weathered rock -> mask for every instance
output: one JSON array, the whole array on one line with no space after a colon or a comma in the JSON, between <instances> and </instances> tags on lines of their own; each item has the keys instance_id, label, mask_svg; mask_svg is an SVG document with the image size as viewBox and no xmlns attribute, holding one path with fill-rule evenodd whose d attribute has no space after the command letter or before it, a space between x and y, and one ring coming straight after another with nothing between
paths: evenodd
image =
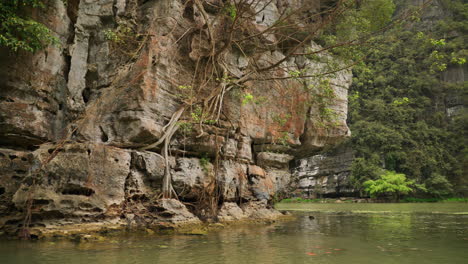
<instances>
[{"instance_id":1,"label":"weathered rock","mask_svg":"<svg viewBox=\"0 0 468 264\"><path fill-rule=\"evenodd\" d=\"M205 191L209 192L214 190L207 188L215 183L214 165L207 160L203 160L196 158L179 158L172 175L174 188L178 192L180 196L190 199L198 199L202 196L206 195ZM231 161L223 161L220 165L218 173L217 184L220 189L222 199L226 201L233 201L241 198L247 200L254 199L251 190L252 184L249 180L247 170L247 166L243 164ZM263 184L264 179L261 180Z\"/></svg>"},{"instance_id":2,"label":"weathered rock","mask_svg":"<svg viewBox=\"0 0 468 264\"><path fill-rule=\"evenodd\" d=\"M315 103L308 111L308 118L305 125L305 130L301 138L301 153L309 154L321 149L325 146L331 146L339 144L346 138L350 136L350 131L346 123L348 106L347 102L348 88L351 84L352 80L352 75L350 71L339 71L333 78L329 79L329 86L333 91L333 99L331 104L327 106L330 110L334 112L335 116L332 120L324 120L320 115L320 111ZM320 53L318 61L300 59L296 59L296 64L301 64L303 65L307 75L312 75L319 74L327 62L334 59L327 53ZM316 79L309 79L305 84L309 87L320 87L320 80ZM319 50L322 48L315 43L311 43L311 50Z\"/></svg>"},{"instance_id":3,"label":"weathered rock","mask_svg":"<svg viewBox=\"0 0 468 264\"><path fill-rule=\"evenodd\" d=\"M258 201L254 202L243 203L240 207L235 203L230 202L228 203L223 203L223 204L218 213L218 217L220 221L237 221L241 220L264 219L274 219L282 216L281 213L271 208L268 208L265 202Z\"/></svg>"},{"instance_id":4,"label":"weathered rock","mask_svg":"<svg viewBox=\"0 0 468 264\"><path fill-rule=\"evenodd\" d=\"M173 223L178 223L176 224L185 223L183 224L192 223L200 223L200 220L187 209L184 204L179 201L175 199L159 199L157 203L152 206L157 212L158 216L163 220Z\"/></svg>"},{"instance_id":5,"label":"weathered rock","mask_svg":"<svg viewBox=\"0 0 468 264\"><path fill-rule=\"evenodd\" d=\"M241 205L241 209L243 210L244 214L248 216L251 219L274 219L279 217L283 215L280 212L266 206L266 201L254 201L246 203L245 203Z\"/></svg>"},{"instance_id":6,"label":"weathered rock","mask_svg":"<svg viewBox=\"0 0 468 264\"><path fill-rule=\"evenodd\" d=\"M225 158L232 159L236 157L237 152L237 148L238 142L234 139L228 138L230 139L227 139L225 144L223 148L223 154Z\"/></svg>"},{"instance_id":7,"label":"weathered rock","mask_svg":"<svg viewBox=\"0 0 468 264\"><path fill-rule=\"evenodd\" d=\"M165 163L164 158L160 155L152 152L144 151L133 151L132 154L132 166L137 170L145 172L145 173L149 179L155 181L160 180L161 182L164 175L165 169Z\"/></svg>"},{"instance_id":8,"label":"weathered rock","mask_svg":"<svg viewBox=\"0 0 468 264\"><path fill-rule=\"evenodd\" d=\"M351 196L355 195L357 191L352 185L350 181L351 168L351 164L353 160L353 151L348 148L340 148L332 152L324 154L315 155L311 157L297 160L293 169L292 182L293 189L295 189L297 195L309 198L314 197L330 197Z\"/></svg>"},{"instance_id":9,"label":"weathered rock","mask_svg":"<svg viewBox=\"0 0 468 264\"><path fill-rule=\"evenodd\" d=\"M247 171L247 165L239 163L232 161L228 160L222 162L220 167L218 183L221 189L221 192L225 201L233 201L237 200L241 198L247 200L254 199L254 198L250 189L248 176Z\"/></svg>"},{"instance_id":10,"label":"weathered rock","mask_svg":"<svg viewBox=\"0 0 468 264\"><path fill-rule=\"evenodd\" d=\"M275 192L275 186L271 178L270 178L268 174L266 177L262 177L256 176L251 175L249 178L249 181L251 185L251 189L253 194L257 200L263 200L267 201L271 199Z\"/></svg>"},{"instance_id":11,"label":"weathered rock","mask_svg":"<svg viewBox=\"0 0 468 264\"><path fill-rule=\"evenodd\" d=\"M210 183L214 179L214 175L213 166L207 159L203 160L196 158L179 158L176 162L176 166L172 175L173 185L176 191L180 196L191 199L198 198L202 195L204 190Z\"/></svg>"},{"instance_id":12,"label":"weathered rock","mask_svg":"<svg viewBox=\"0 0 468 264\"><path fill-rule=\"evenodd\" d=\"M249 162L252 160L252 156L251 141L249 137L242 137L238 144L238 148L237 158L244 161Z\"/></svg>"},{"instance_id":13,"label":"weathered rock","mask_svg":"<svg viewBox=\"0 0 468 264\"><path fill-rule=\"evenodd\" d=\"M14 211L14 203L12 202L12 198L15 193L18 189L22 182L25 178L32 165L32 155L30 152L18 151L7 149L0 149L0 215L6 215L12 211Z\"/></svg>"},{"instance_id":14,"label":"weathered rock","mask_svg":"<svg viewBox=\"0 0 468 264\"><path fill-rule=\"evenodd\" d=\"M268 176L271 180L273 184L275 193L280 194L283 196L286 194L286 195L290 195L289 192L290 184L292 176L291 177L291 172L288 170L283 170L271 168L270 168L266 171Z\"/></svg>"},{"instance_id":15,"label":"weathered rock","mask_svg":"<svg viewBox=\"0 0 468 264\"><path fill-rule=\"evenodd\" d=\"M0 145L16 148L20 147L25 148L51 140L56 139L61 133L66 124L66 119L64 115L64 103L66 95L66 77L67 61L63 47L55 46L51 46L34 54L27 52L14 53L0 47L0 77L2 81L0 85ZM41 12L36 15L36 19L48 26L57 38L64 43L70 35L70 21L67 16L64 4L60 1L53 1Z\"/></svg>"},{"instance_id":16,"label":"weathered rock","mask_svg":"<svg viewBox=\"0 0 468 264\"><path fill-rule=\"evenodd\" d=\"M270 174L268 174L260 167L253 165L249 165L248 170L249 177L249 181L251 185L251 189L255 197L260 200L270 200L271 196L276 192L275 185Z\"/></svg>"},{"instance_id":17,"label":"weathered rock","mask_svg":"<svg viewBox=\"0 0 468 264\"><path fill-rule=\"evenodd\" d=\"M60 152L36 174L30 175L38 179L25 180L22 185L14 195L13 200L17 208L24 208L28 199L32 199L34 206L39 212L37 217L47 217L58 218L67 216L96 216L101 214L114 213L109 209L124 202L125 196L125 187L126 179L130 172L130 152L122 149L93 144L66 144ZM52 145L44 144L41 148L34 152L35 159L34 164L44 163L52 149Z\"/></svg>"},{"instance_id":18,"label":"weathered rock","mask_svg":"<svg viewBox=\"0 0 468 264\"><path fill-rule=\"evenodd\" d=\"M208 135L203 137L186 140L182 148L187 151L191 151L201 156L206 157L214 158L217 152L218 154L225 143L225 138L221 136L212 135Z\"/></svg>"},{"instance_id":19,"label":"weathered rock","mask_svg":"<svg viewBox=\"0 0 468 264\"><path fill-rule=\"evenodd\" d=\"M218 213L218 219L221 221L233 221L246 219L248 217L243 211L236 203L230 202L226 202L225 204L224 202Z\"/></svg>"},{"instance_id":20,"label":"weathered rock","mask_svg":"<svg viewBox=\"0 0 468 264\"><path fill-rule=\"evenodd\" d=\"M261 152L257 154L257 162L260 166L267 167L277 168L282 169L286 168L287 169L289 167L289 163L294 157L290 155L286 154L267 152Z\"/></svg>"},{"instance_id":21,"label":"weathered rock","mask_svg":"<svg viewBox=\"0 0 468 264\"><path fill-rule=\"evenodd\" d=\"M254 176L258 177L265 178L266 174L266 173L261 167L254 165L249 165L248 168L248 173L250 176Z\"/></svg>"}]
</instances>

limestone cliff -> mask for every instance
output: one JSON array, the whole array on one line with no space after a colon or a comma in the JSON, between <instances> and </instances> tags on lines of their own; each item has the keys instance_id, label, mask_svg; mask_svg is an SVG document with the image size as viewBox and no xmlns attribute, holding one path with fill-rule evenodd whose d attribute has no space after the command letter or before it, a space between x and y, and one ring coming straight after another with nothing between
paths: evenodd
<instances>
[{"instance_id":1,"label":"limestone cliff","mask_svg":"<svg viewBox=\"0 0 468 264\"><path fill-rule=\"evenodd\" d=\"M37 19L47 25L61 41L61 45L49 47L35 54L0 51L0 200L1 227L13 233L21 227L25 218L34 227L45 229L63 225L98 222L131 225L149 225L165 222L195 222L212 216L213 206L220 220L270 217L277 214L266 205L288 185L291 176L290 161L310 155L327 146L333 145L349 135L346 123L348 89L352 75L346 70L337 72L330 81L335 96L330 107L338 115L334 127L317 125L318 114L302 84L290 79L291 71L314 75L325 67L325 63L304 56L286 57L286 51L274 33L262 41L270 45L268 49L226 47L219 60L230 78L243 78L253 66L266 68L281 60L281 70L259 73L239 89L226 90L217 122L202 122L179 129L169 144L167 156L161 155L161 147L141 150L146 146L161 139L170 121L187 99L186 88L191 86L199 63L208 57L210 41L216 34L224 37L223 24L214 19L224 9L220 9L221 1L201 1L159 0L142 1L138 0L68 0L66 7L61 0L48 1L47 8L36 14ZM298 5L302 1L284 0L273 1L259 0L251 3L246 29L250 35L259 34L277 21L284 10ZM178 199L160 199L165 172L172 175L171 183ZM194 106L181 119L180 125L197 118L199 109ZM198 97L210 97L209 91L217 89L221 84L212 79L208 89L198 91ZM309 40L299 51L321 48ZM256 99L243 103L243 94L251 94ZM321 1L307 1L319 10ZM315 85L313 78L305 85ZM261 81L273 77L278 80ZM329 60L334 58L324 53Z\"/></svg>"},{"instance_id":2,"label":"limestone cliff","mask_svg":"<svg viewBox=\"0 0 468 264\"><path fill-rule=\"evenodd\" d=\"M292 172L292 179L290 185L293 191L291 195L312 199L331 197L350 197L359 195L359 190L356 190L350 181L351 173L351 165L354 157L352 149L347 146L341 146L329 152L322 153L305 158L295 160Z\"/></svg>"}]
</instances>

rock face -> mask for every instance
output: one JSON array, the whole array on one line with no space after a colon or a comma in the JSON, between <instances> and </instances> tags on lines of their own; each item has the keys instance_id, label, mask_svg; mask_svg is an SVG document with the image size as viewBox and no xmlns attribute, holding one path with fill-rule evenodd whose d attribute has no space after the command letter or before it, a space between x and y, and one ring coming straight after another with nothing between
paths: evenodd
<instances>
[{"instance_id":1,"label":"rock face","mask_svg":"<svg viewBox=\"0 0 468 264\"><path fill-rule=\"evenodd\" d=\"M6 50L0 50L0 79L0 193L0 226L12 233L18 232L26 215L31 214L30 226L44 228L65 224L111 221L127 225L149 225L161 222L177 223L198 221L205 213L203 201L213 201L221 219L232 220L278 216L267 204L279 193L286 191L291 178L290 165L295 159L306 157L349 136L349 130L346 124L347 92L352 76L348 70L338 72L328 81L335 97L328 107L336 113L333 127L327 129L321 125L317 107L310 102L313 97L304 87L316 87L318 80L308 78L302 83L289 79L291 72L309 75L320 73L333 58L324 52L321 60L299 56L285 59L276 73L259 75L259 79L273 76L280 79L274 82L248 81L241 90L233 89L225 93L220 122L203 124L203 133L199 133L196 123L180 128L169 146L169 157L160 156L158 151L139 151L138 148L157 141L163 136L169 121L185 101L184 89L190 85L199 60L203 60L208 39L205 19L212 21L221 10L215 7L222 1L210 1L203 15L193 1L164 0L152 1L120 0L91 1L69 0L67 6L58 0L50 2L37 19L45 23L61 41L61 46L52 46L35 54L14 54ZM243 52L229 46L222 60L230 76L241 79L251 66L267 67L285 57L285 51L276 43L278 36L269 34L264 41L272 44L270 51L251 50ZM273 24L284 10L299 5L301 1L258 1L256 15L248 24L252 34L260 32ZM170 173L174 190L180 200L160 199L165 173ZM299 52L321 48L310 40ZM245 91L254 96L254 102L242 102ZM196 108L184 116L195 120L198 114ZM321 1L311 1L319 10ZM215 32L222 32L215 22ZM311 175L307 166L302 172ZM294 161L303 164L307 158Z\"/></svg>"},{"instance_id":2,"label":"rock face","mask_svg":"<svg viewBox=\"0 0 468 264\"><path fill-rule=\"evenodd\" d=\"M292 175L291 187L295 192L295 196L300 196L306 198L343 197L358 195L358 190L354 189L350 180L351 168L351 164L354 158L352 149L345 147L341 147L330 152L316 155L306 158L296 160L294 169Z\"/></svg>"}]
</instances>

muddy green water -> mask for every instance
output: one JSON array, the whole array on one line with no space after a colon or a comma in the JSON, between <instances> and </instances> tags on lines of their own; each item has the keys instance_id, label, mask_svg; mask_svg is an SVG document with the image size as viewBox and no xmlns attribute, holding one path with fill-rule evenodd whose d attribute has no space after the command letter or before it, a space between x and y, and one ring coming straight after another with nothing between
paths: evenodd
<instances>
[{"instance_id":1,"label":"muddy green water","mask_svg":"<svg viewBox=\"0 0 468 264\"><path fill-rule=\"evenodd\" d=\"M296 220L265 225L231 227L202 236L163 235L146 237L128 235L110 238L106 241L93 243L0 241L0 263L6 264L15 263L63 263L67 264L82 263L90 264L95 263L103 264L112 263L124 264L131 263L200 263L204 264L217 263L332 263L355 264L376 263L380 264L395 263L419 263L468 264L468 203L452 204L278 204L279 209L292 209L297 218Z\"/></svg>"}]
</instances>

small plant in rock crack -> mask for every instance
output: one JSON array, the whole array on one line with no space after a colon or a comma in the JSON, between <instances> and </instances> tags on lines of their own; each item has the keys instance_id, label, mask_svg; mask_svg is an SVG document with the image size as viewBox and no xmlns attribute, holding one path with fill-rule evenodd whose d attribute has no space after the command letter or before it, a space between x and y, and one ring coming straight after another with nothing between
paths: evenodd
<instances>
[{"instance_id":1,"label":"small plant in rock crack","mask_svg":"<svg viewBox=\"0 0 468 264\"><path fill-rule=\"evenodd\" d=\"M203 109L199 106L196 106L190 114L192 120L196 123L201 123L209 125L213 125L217 123L217 121L212 119L207 119L205 113L203 113Z\"/></svg>"},{"instance_id":2,"label":"small plant in rock crack","mask_svg":"<svg viewBox=\"0 0 468 264\"><path fill-rule=\"evenodd\" d=\"M193 124L189 122L178 122L179 128L180 129L182 133L187 134L192 132L193 130Z\"/></svg>"},{"instance_id":3,"label":"small plant in rock crack","mask_svg":"<svg viewBox=\"0 0 468 264\"><path fill-rule=\"evenodd\" d=\"M203 116L202 109L200 106L196 106L190 114L193 121L196 122L200 122L202 119L202 114Z\"/></svg>"},{"instance_id":4,"label":"small plant in rock crack","mask_svg":"<svg viewBox=\"0 0 468 264\"><path fill-rule=\"evenodd\" d=\"M287 122L291 119L292 115L289 113L285 114L277 114L272 118L274 122L278 124L281 127L285 126Z\"/></svg>"},{"instance_id":5,"label":"small plant in rock crack","mask_svg":"<svg viewBox=\"0 0 468 264\"><path fill-rule=\"evenodd\" d=\"M251 93L247 92L243 95L242 101L242 105L245 105L249 103L254 101L254 97Z\"/></svg>"},{"instance_id":6,"label":"small plant in rock crack","mask_svg":"<svg viewBox=\"0 0 468 264\"><path fill-rule=\"evenodd\" d=\"M281 145L286 146L288 146L289 140L290 142L290 137L288 132L284 131L280 133L282 134L277 138L277 142Z\"/></svg>"},{"instance_id":7,"label":"small plant in rock crack","mask_svg":"<svg viewBox=\"0 0 468 264\"><path fill-rule=\"evenodd\" d=\"M303 69L301 70L292 70L288 72L290 76L294 79L299 79L297 78L301 77L304 73L305 75L306 69Z\"/></svg>"},{"instance_id":8,"label":"small plant in rock crack","mask_svg":"<svg viewBox=\"0 0 468 264\"><path fill-rule=\"evenodd\" d=\"M222 75L224 76L220 78L216 78L216 81L228 84L233 83L235 79L227 75Z\"/></svg>"},{"instance_id":9,"label":"small plant in rock crack","mask_svg":"<svg viewBox=\"0 0 468 264\"><path fill-rule=\"evenodd\" d=\"M208 157L204 156L200 158L199 163L202 169L205 173L209 173L209 167L208 167L210 163L210 159Z\"/></svg>"},{"instance_id":10,"label":"small plant in rock crack","mask_svg":"<svg viewBox=\"0 0 468 264\"><path fill-rule=\"evenodd\" d=\"M112 30L113 29L108 29L104 31L104 33L105 39L114 43L119 43L119 44L123 43L129 39L135 37L136 35L133 30L133 29L128 26L124 24L119 24L116 29Z\"/></svg>"},{"instance_id":11,"label":"small plant in rock crack","mask_svg":"<svg viewBox=\"0 0 468 264\"><path fill-rule=\"evenodd\" d=\"M193 99L195 95L194 94L193 87L190 85L180 85L179 84L178 89L180 92L176 94L176 96L183 100L189 100Z\"/></svg>"},{"instance_id":12,"label":"small plant in rock crack","mask_svg":"<svg viewBox=\"0 0 468 264\"><path fill-rule=\"evenodd\" d=\"M149 35L147 34L139 34L135 28L128 22L120 22L115 29L107 29L103 31L104 38L108 41L111 50L116 51L119 53L124 54L131 57L135 56L141 48L143 43L144 43Z\"/></svg>"},{"instance_id":13,"label":"small plant in rock crack","mask_svg":"<svg viewBox=\"0 0 468 264\"><path fill-rule=\"evenodd\" d=\"M259 105L264 103L268 101L268 98L265 96L255 96L251 93L250 92L246 92L242 94L236 93L238 94L234 94L234 96L237 96L241 98L241 105L244 106L252 103L256 105Z\"/></svg>"},{"instance_id":14,"label":"small plant in rock crack","mask_svg":"<svg viewBox=\"0 0 468 264\"><path fill-rule=\"evenodd\" d=\"M229 3L225 6L224 10L225 12L231 19L233 22L236 19L237 15L237 10L235 5Z\"/></svg>"}]
</instances>

